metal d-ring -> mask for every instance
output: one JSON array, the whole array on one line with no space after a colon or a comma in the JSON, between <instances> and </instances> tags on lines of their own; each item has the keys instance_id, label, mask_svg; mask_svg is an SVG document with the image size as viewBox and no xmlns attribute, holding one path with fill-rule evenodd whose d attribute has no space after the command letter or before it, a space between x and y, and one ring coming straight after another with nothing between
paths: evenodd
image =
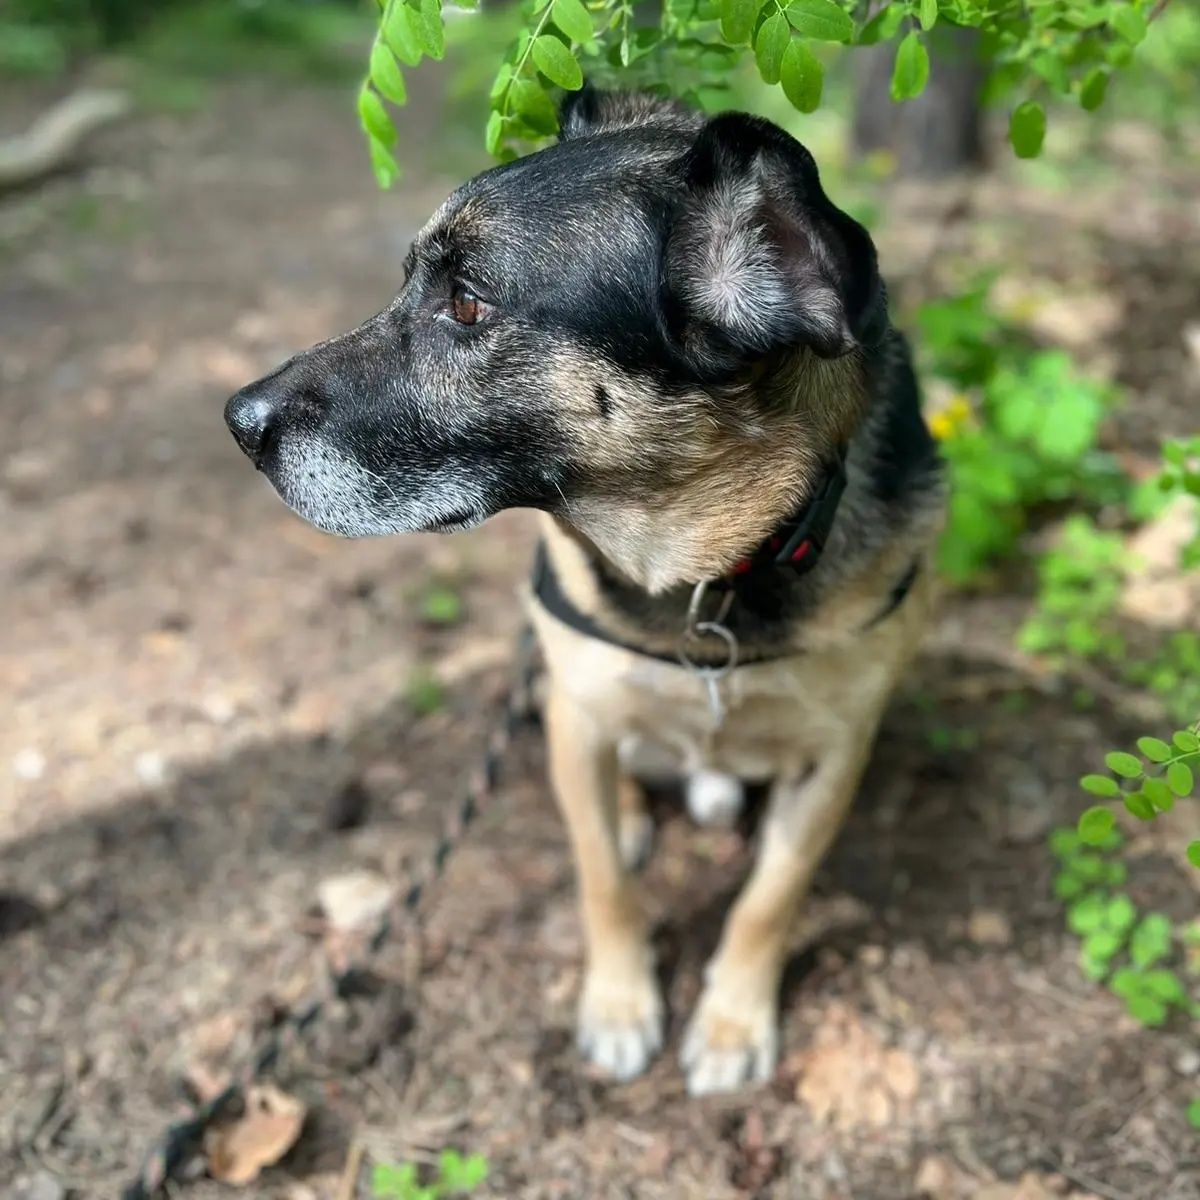
<instances>
[{"instance_id":1,"label":"metal d-ring","mask_svg":"<svg viewBox=\"0 0 1200 1200\"><path fill-rule=\"evenodd\" d=\"M694 673L713 680L721 679L736 668L739 648L737 638L726 626L716 621L700 621L686 628L680 640L678 655L683 666ZM714 664L697 661L688 647L706 637L715 637L724 643L727 654L724 662Z\"/></svg>"}]
</instances>

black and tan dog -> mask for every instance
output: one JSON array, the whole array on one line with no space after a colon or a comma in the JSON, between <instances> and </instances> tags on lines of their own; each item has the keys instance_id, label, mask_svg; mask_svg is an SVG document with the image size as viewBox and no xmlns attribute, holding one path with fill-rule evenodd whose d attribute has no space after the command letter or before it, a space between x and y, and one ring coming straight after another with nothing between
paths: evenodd
<instances>
[{"instance_id":1,"label":"black and tan dog","mask_svg":"<svg viewBox=\"0 0 1200 1200\"><path fill-rule=\"evenodd\" d=\"M293 509L319 528L348 536L468 528L513 505L542 510L544 538L528 604L547 659L550 772L576 856L588 958L579 1012L580 1047L619 1079L641 1072L662 1041L663 1010L647 933L630 874L649 834L636 780L666 769L687 780L689 806L700 819L732 819L746 779L771 782L756 867L730 914L681 1052L692 1093L723 1090L770 1076L777 1053L777 992L793 918L854 794L884 704L917 643L929 604L928 554L941 518L941 484L903 339L891 329L870 236L825 197L810 153L776 126L745 114L705 117L650 98L585 90L568 101L557 146L481 175L454 192L415 240L397 299L363 326L302 353L230 400L225 416L238 441Z\"/></svg>"}]
</instances>

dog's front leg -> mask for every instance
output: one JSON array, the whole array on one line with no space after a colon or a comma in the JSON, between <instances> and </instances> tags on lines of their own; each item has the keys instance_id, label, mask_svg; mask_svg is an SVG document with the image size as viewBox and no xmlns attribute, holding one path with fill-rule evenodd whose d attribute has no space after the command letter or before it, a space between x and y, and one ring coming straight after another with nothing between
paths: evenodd
<instances>
[{"instance_id":1,"label":"dog's front leg","mask_svg":"<svg viewBox=\"0 0 1200 1200\"><path fill-rule=\"evenodd\" d=\"M593 1062L623 1081L640 1074L661 1045L663 1014L646 925L633 884L623 863L619 835L619 781L616 743L604 735L582 707L553 687L546 708L551 780L568 829L576 864L587 958L578 1019L578 1040L581 1051Z\"/></svg>"},{"instance_id":2,"label":"dog's front leg","mask_svg":"<svg viewBox=\"0 0 1200 1200\"><path fill-rule=\"evenodd\" d=\"M779 779L772 788L754 870L728 917L718 950L706 968L706 984L685 1037L682 1056L691 1095L732 1090L746 1082L766 1082L774 1071L778 1049L778 989L787 954L791 921L808 890L813 874L842 823L861 776L870 739L868 734L827 755L806 779Z\"/></svg>"}]
</instances>

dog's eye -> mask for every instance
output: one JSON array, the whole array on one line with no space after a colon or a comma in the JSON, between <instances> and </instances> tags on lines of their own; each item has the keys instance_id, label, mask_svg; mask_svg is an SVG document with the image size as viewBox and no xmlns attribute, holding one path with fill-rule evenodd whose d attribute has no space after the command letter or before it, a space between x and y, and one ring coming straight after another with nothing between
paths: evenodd
<instances>
[{"instance_id":1,"label":"dog's eye","mask_svg":"<svg viewBox=\"0 0 1200 1200\"><path fill-rule=\"evenodd\" d=\"M455 291L451 300L451 312L455 321L460 324L469 326L474 325L485 317L489 307L467 288L459 286Z\"/></svg>"}]
</instances>

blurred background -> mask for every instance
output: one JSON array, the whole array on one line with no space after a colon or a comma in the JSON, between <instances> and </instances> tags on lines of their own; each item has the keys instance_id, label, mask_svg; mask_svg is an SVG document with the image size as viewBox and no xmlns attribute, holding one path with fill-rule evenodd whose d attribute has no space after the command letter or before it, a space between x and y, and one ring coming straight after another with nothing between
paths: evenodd
<instances>
[{"instance_id":1,"label":"blurred background","mask_svg":"<svg viewBox=\"0 0 1200 1200\"><path fill-rule=\"evenodd\" d=\"M1184 3L1166 8L1097 113L1053 105L1043 157L1018 162L973 49L939 61L923 98L898 107L887 96L892 50L829 52L823 107L803 117L740 68L719 88L685 82L702 103L755 109L785 124L817 155L829 193L873 230L899 324L915 337L931 422L949 461L956 496L941 559L948 595L920 667L891 708L858 809L823 870L785 993L783 1065L771 1088L722 1101L688 1102L670 1051L642 1081L614 1089L588 1076L569 1043L580 953L568 858L533 733L518 739L501 795L458 849L429 903L421 939L400 936L300 1042L276 1080L304 1114L253 1170L266 1133L235 1124L252 1146L198 1146L176 1196L248 1195L303 1200L408 1193L370 1180L369 1164L430 1164L447 1146L487 1158L483 1196L997 1200L1200 1197L1197 881L1183 849L1200 834L1195 798L1087 848L1071 830L1087 802L1076 781L1140 735L1187 731L1200 715L1200 574L1194 499L1200 417L1200 14ZM397 113L402 180L378 191L353 107L375 26L374 6L311 0L10 0L0 10L0 924L0 1193L30 1200L116 1195L164 1124L222 1087L260 1033L308 991L432 846L503 697L532 535L527 514L507 514L470 535L347 542L324 537L290 515L240 455L220 420L225 397L300 348L359 322L392 298L410 238L454 185L483 166L484 99L515 16L447 12L448 60L408 73L409 105ZM649 887L675 1023L685 1014L750 850L740 834L697 830L666 800Z\"/></svg>"}]
</instances>

